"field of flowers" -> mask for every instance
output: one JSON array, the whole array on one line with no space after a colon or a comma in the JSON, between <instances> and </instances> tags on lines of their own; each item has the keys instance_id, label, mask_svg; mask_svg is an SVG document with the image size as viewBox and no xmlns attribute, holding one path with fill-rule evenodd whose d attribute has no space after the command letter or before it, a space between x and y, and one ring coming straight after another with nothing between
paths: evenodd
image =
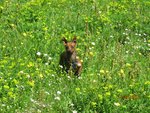
<instances>
[{"instance_id":1,"label":"field of flowers","mask_svg":"<svg viewBox=\"0 0 150 113\"><path fill-rule=\"evenodd\" d=\"M150 1L146 0L66 0L0 0L0 113L148 113L150 110ZM64 50L63 44L60 39L65 36L68 40L77 35L77 48L78 54L83 63L83 68L81 76L79 78L61 72L60 66L58 65L60 53Z\"/></svg>"}]
</instances>

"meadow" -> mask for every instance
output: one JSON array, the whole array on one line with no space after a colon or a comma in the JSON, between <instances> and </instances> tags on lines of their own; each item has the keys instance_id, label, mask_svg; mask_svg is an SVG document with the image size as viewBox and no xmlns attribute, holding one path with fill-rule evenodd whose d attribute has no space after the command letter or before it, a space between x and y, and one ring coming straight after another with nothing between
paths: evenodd
<instances>
[{"instance_id":1,"label":"meadow","mask_svg":"<svg viewBox=\"0 0 150 113\"><path fill-rule=\"evenodd\" d=\"M3 113L149 113L150 109L150 0L0 0L0 112ZM81 76L78 78L71 74L67 74L61 71L61 67L59 65L59 57L63 50L65 49L61 40L65 36L69 41L75 36L77 36L77 51L79 56L83 63L83 68Z\"/></svg>"}]
</instances>

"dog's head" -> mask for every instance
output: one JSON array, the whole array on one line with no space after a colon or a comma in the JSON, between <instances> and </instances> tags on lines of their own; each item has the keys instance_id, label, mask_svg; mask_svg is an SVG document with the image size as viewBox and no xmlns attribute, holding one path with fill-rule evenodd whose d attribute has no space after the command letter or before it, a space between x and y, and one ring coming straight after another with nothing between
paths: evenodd
<instances>
[{"instance_id":1,"label":"dog's head","mask_svg":"<svg viewBox=\"0 0 150 113\"><path fill-rule=\"evenodd\" d=\"M68 42L66 38L63 38L62 40L64 43L65 48L67 53L70 54L71 54L75 51L76 41L76 37L74 37L72 41Z\"/></svg>"}]
</instances>

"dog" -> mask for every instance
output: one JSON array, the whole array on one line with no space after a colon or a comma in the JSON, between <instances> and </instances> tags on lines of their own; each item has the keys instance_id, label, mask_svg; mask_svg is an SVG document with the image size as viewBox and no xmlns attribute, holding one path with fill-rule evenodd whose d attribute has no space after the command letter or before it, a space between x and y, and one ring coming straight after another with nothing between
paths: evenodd
<instances>
[{"instance_id":1,"label":"dog","mask_svg":"<svg viewBox=\"0 0 150 113\"><path fill-rule=\"evenodd\" d=\"M77 44L76 37L74 37L72 41L68 42L66 38L63 38L62 40L64 44L65 48L65 50L60 56L59 66L60 65L61 65L63 70L66 71L67 74L70 70L74 73L75 76L80 76L82 68L82 63L78 57L77 56L76 50L75 48Z\"/></svg>"}]
</instances>

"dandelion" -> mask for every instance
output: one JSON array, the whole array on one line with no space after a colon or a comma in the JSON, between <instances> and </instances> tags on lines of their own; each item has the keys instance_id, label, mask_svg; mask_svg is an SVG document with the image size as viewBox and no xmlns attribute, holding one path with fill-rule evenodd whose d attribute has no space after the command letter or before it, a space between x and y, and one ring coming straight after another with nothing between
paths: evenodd
<instances>
[{"instance_id":1,"label":"dandelion","mask_svg":"<svg viewBox=\"0 0 150 113\"><path fill-rule=\"evenodd\" d=\"M36 52L37 56L41 56L41 52L37 52L37 54Z\"/></svg>"},{"instance_id":2,"label":"dandelion","mask_svg":"<svg viewBox=\"0 0 150 113\"><path fill-rule=\"evenodd\" d=\"M130 63L126 63L126 67L131 67L131 64Z\"/></svg>"},{"instance_id":3,"label":"dandelion","mask_svg":"<svg viewBox=\"0 0 150 113\"><path fill-rule=\"evenodd\" d=\"M116 102L114 102L115 107L116 106L120 106L120 103Z\"/></svg>"},{"instance_id":4,"label":"dandelion","mask_svg":"<svg viewBox=\"0 0 150 113\"><path fill-rule=\"evenodd\" d=\"M124 70L122 68L120 71L121 74L124 74Z\"/></svg>"},{"instance_id":5,"label":"dandelion","mask_svg":"<svg viewBox=\"0 0 150 113\"><path fill-rule=\"evenodd\" d=\"M105 74L105 71L104 70L100 70L101 75L102 74Z\"/></svg>"},{"instance_id":6,"label":"dandelion","mask_svg":"<svg viewBox=\"0 0 150 113\"><path fill-rule=\"evenodd\" d=\"M22 35L26 37L28 35L26 33L22 33L24 34Z\"/></svg>"},{"instance_id":7,"label":"dandelion","mask_svg":"<svg viewBox=\"0 0 150 113\"><path fill-rule=\"evenodd\" d=\"M89 54L91 57L95 55L94 54L93 52L89 52Z\"/></svg>"},{"instance_id":8,"label":"dandelion","mask_svg":"<svg viewBox=\"0 0 150 113\"><path fill-rule=\"evenodd\" d=\"M35 85L35 83L32 79L32 81L29 81L26 83L32 87L36 86Z\"/></svg>"}]
</instances>

